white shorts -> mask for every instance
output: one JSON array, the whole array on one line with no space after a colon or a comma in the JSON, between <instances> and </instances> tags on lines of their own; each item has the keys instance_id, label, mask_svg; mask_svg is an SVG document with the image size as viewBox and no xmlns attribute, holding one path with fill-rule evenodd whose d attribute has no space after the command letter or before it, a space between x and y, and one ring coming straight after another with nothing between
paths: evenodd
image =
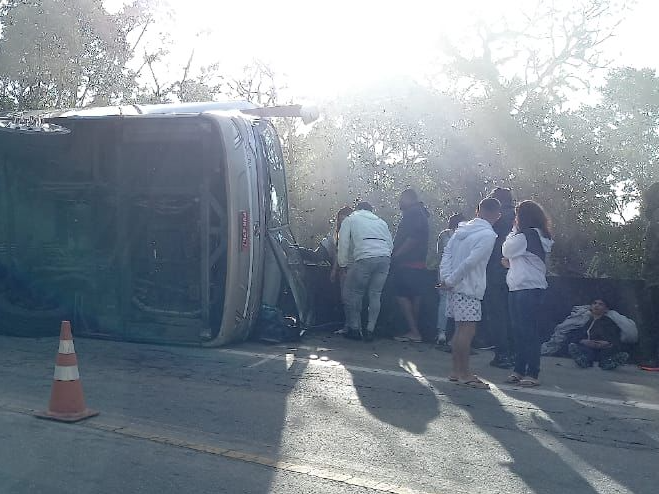
<instances>
[{"instance_id":1,"label":"white shorts","mask_svg":"<svg viewBox=\"0 0 659 494\"><path fill-rule=\"evenodd\" d=\"M476 322L481 321L482 317L481 300L460 293L450 292L447 305L446 314L447 318L452 318L457 322Z\"/></svg>"}]
</instances>

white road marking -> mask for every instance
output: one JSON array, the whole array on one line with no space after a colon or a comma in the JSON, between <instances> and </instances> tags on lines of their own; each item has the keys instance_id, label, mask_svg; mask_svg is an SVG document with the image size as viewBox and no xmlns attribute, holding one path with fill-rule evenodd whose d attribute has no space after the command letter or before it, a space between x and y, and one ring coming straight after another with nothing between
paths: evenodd
<instances>
[{"instance_id":1,"label":"white road marking","mask_svg":"<svg viewBox=\"0 0 659 494\"><path fill-rule=\"evenodd\" d=\"M252 364L247 366L247 368L254 368L264 364L270 361L278 359L281 356L277 354L278 355L271 355L263 358L255 363Z\"/></svg>"},{"instance_id":2,"label":"white road marking","mask_svg":"<svg viewBox=\"0 0 659 494\"><path fill-rule=\"evenodd\" d=\"M575 393L568 393L537 388L524 388L505 385L490 385L501 390L540 396L572 400L583 403L625 407L659 411L659 403L623 400ZM339 363L340 366L350 371L416 379L420 377L407 372L366 367ZM231 349L217 349L217 352L246 357L286 361L287 356ZM338 362L330 361L311 360L296 355L295 359L313 366L336 366ZM424 378L431 382L450 383L449 378L428 375Z\"/></svg>"},{"instance_id":3,"label":"white road marking","mask_svg":"<svg viewBox=\"0 0 659 494\"><path fill-rule=\"evenodd\" d=\"M295 360L295 354L291 353L286 353L285 359L287 372L291 368Z\"/></svg>"}]
</instances>

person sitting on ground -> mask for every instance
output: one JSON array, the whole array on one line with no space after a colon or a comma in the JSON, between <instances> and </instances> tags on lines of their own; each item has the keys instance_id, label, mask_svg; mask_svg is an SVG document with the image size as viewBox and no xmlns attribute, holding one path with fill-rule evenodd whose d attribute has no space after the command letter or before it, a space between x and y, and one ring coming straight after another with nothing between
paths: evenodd
<instances>
[{"instance_id":1,"label":"person sitting on ground","mask_svg":"<svg viewBox=\"0 0 659 494\"><path fill-rule=\"evenodd\" d=\"M590 310L591 316L586 324L571 335L571 342L568 346L568 352L579 367L584 368L592 367L595 361L599 361L599 367L604 370L612 370L626 363L629 357L628 353L621 351L621 329L606 315L611 305L602 298L597 298L592 302Z\"/></svg>"},{"instance_id":2,"label":"person sitting on ground","mask_svg":"<svg viewBox=\"0 0 659 494\"><path fill-rule=\"evenodd\" d=\"M460 223L467 220L462 213L458 213L451 216L448 223L448 228L443 230L439 235L437 241L438 269L438 284L440 281L440 273L439 266L441 266L441 262L444 251L450 239ZM445 346L447 343L447 334L448 320L446 313L448 294L440 292L437 319L437 331L436 344L439 346Z\"/></svg>"}]
</instances>

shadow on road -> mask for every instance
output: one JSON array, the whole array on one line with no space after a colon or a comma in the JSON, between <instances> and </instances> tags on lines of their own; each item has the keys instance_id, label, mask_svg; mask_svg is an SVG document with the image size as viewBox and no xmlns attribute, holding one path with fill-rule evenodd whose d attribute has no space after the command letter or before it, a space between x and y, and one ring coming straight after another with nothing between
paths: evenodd
<instances>
[{"instance_id":1,"label":"shadow on road","mask_svg":"<svg viewBox=\"0 0 659 494\"><path fill-rule=\"evenodd\" d=\"M305 359L290 364L282 360L270 360L265 366L249 367L259 360L241 358L207 349L181 349L144 345L77 339L76 345L87 403L102 412L95 421L182 438L188 441L239 450L275 458L281 450L290 393L294 391L307 366ZM214 492L231 492L270 493L278 476L275 469L203 456L194 460L191 455L200 455L169 448L161 460L153 456L161 445L137 446L135 440L106 434L89 444L75 426L63 429L60 423L33 421L30 426L43 428L43 434L29 434L13 457L20 469L0 468L0 492L48 492L54 494L72 492L71 481L79 487L83 479L99 487L98 492L107 492L119 482L123 489L148 493L167 492L187 492L190 485L201 486L196 492L210 492L208 482L226 479L228 485L217 485ZM32 406L47 403L57 343L56 339L41 340L4 338L4 364L16 369L3 388L3 399ZM69 472L72 480L62 486L35 473L44 468ZM49 436L63 430L66 440L58 445L63 454L43 456L53 448ZM179 454L190 458L178 468L166 469L160 464ZM121 460L131 458L131 471L121 471ZM212 470L204 470L203 466L213 462L218 466ZM139 457L132 457L139 449L146 450ZM252 472L242 477L235 472ZM22 491L23 484L33 486Z\"/></svg>"},{"instance_id":2,"label":"shadow on road","mask_svg":"<svg viewBox=\"0 0 659 494\"><path fill-rule=\"evenodd\" d=\"M427 431L428 424L440 415L440 403L436 395L435 389L421 377L403 380L399 377L389 377L385 375L354 371L350 371L354 388L364 409L378 420L414 434L422 434ZM401 362L401 367L412 374L416 369L412 362Z\"/></svg>"},{"instance_id":3,"label":"shadow on road","mask_svg":"<svg viewBox=\"0 0 659 494\"><path fill-rule=\"evenodd\" d=\"M537 407L538 412L532 414L533 427L542 434L551 435L565 462L577 471L590 471L592 476L613 487L616 492L627 490L634 493L649 492L656 490L656 456L659 452L659 443L644 432L649 426L655 423L653 418L634 409L613 408L608 410L603 407L584 405L573 400L548 406L547 400L537 396L526 394L522 400L512 391L506 394L523 406Z\"/></svg>"},{"instance_id":4,"label":"shadow on road","mask_svg":"<svg viewBox=\"0 0 659 494\"><path fill-rule=\"evenodd\" d=\"M554 494L560 492L587 494L597 494L598 492L577 470L576 466L571 464L543 441L520 426L519 422L528 411L521 413L519 417L505 409L495 395L486 391L472 390L479 395L472 396L470 406L464 406L464 410L470 415L474 424L498 442L513 458L509 466L510 473L520 479L529 487L529 491L538 494Z\"/></svg>"}]
</instances>

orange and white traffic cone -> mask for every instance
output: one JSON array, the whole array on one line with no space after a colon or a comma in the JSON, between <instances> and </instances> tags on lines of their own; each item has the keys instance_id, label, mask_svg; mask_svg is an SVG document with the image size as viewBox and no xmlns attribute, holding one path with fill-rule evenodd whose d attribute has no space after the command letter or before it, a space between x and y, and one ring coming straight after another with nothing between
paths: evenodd
<instances>
[{"instance_id":1,"label":"orange and white traffic cone","mask_svg":"<svg viewBox=\"0 0 659 494\"><path fill-rule=\"evenodd\" d=\"M75 422L98 415L97 411L87 409L85 405L71 330L71 325L69 321L62 321L58 355L57 356L50 401L48 410L35 413L36 417L66 422Z\"/></svg>"}]
</instances>

